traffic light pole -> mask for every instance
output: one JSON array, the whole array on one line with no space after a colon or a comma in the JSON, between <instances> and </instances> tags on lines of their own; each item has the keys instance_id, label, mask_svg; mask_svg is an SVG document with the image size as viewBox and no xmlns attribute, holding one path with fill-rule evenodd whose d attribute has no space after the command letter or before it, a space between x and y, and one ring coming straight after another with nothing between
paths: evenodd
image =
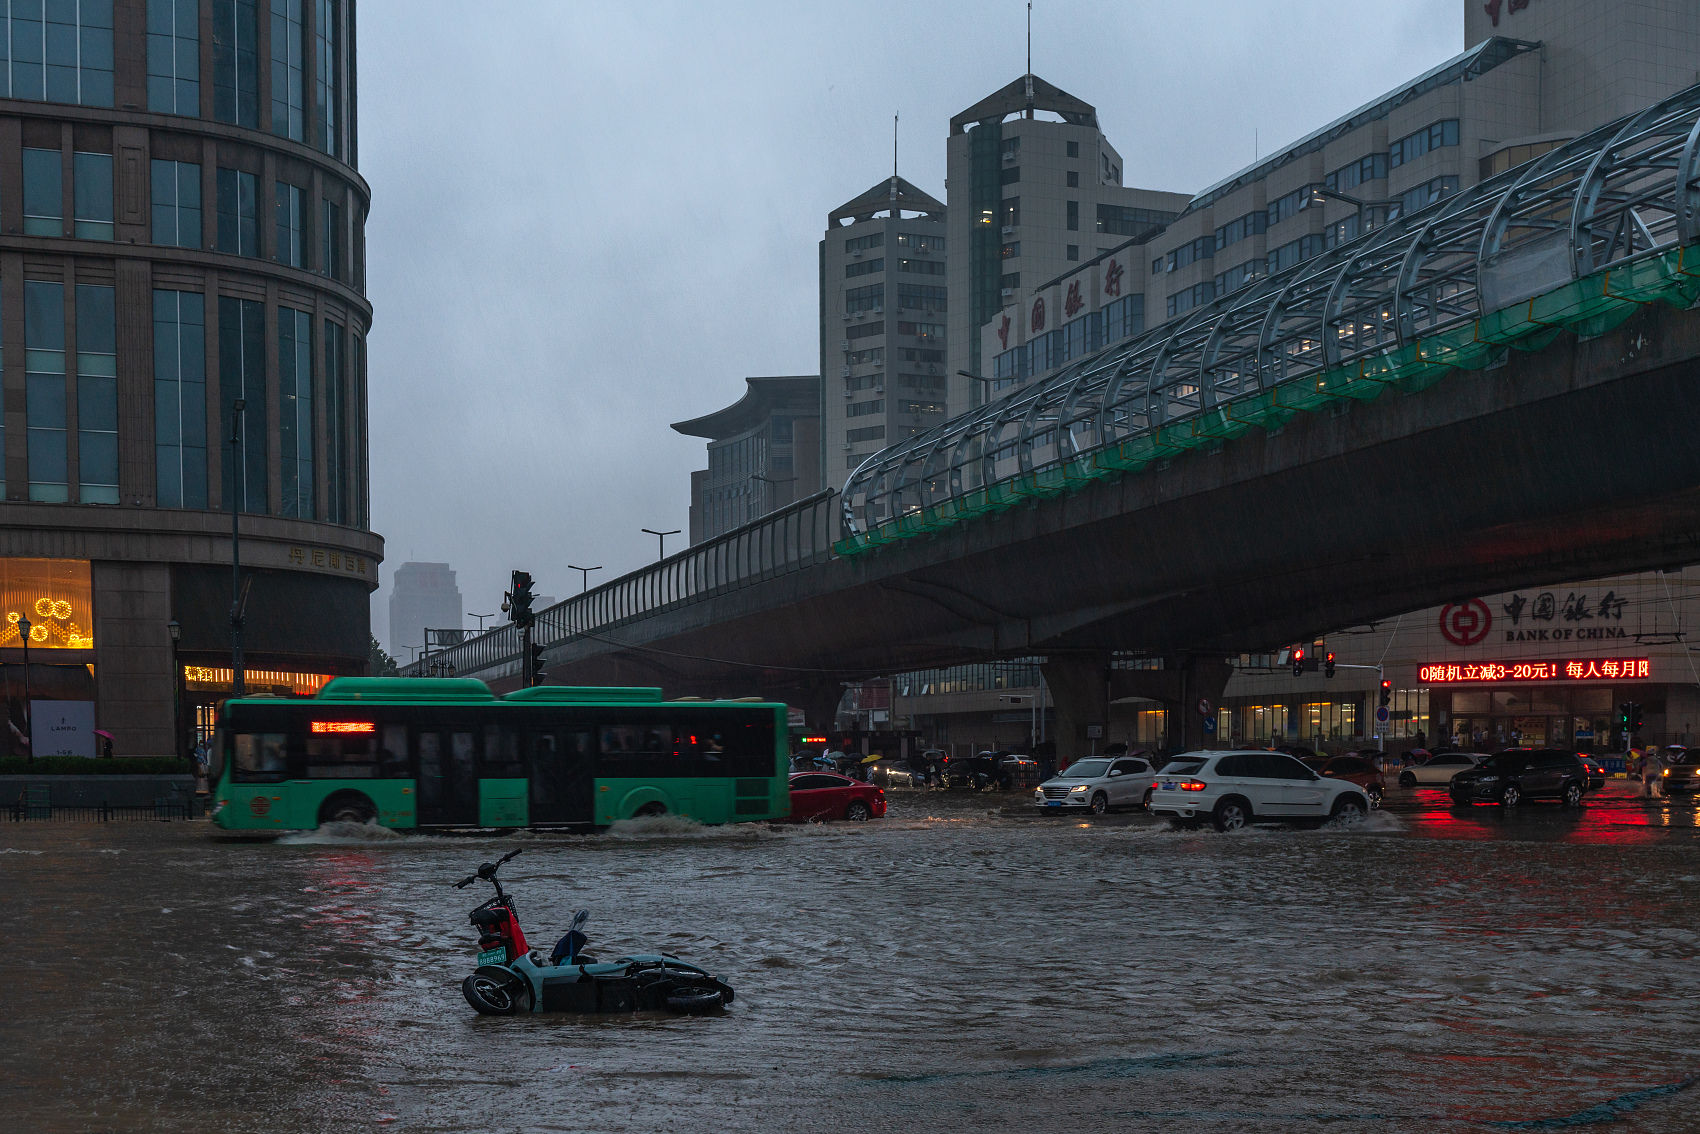
<instances>
[{"instance_id":1,"label":"traffic light pole","mask_svg":"<svg viewBox=\"0 0 1700 1134\"><path fill-rule=\"evenodd\" d=\"M532 629L530 625L525 625L520 627L522 669L521 676L521 688L531 688L535 678L531 643Z\"/></svg>"}]
</instances>

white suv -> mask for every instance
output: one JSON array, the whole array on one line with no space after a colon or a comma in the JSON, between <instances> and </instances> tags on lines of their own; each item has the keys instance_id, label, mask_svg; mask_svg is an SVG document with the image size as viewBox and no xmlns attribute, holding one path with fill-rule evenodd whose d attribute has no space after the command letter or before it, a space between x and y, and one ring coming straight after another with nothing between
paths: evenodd
<instances>
[{"instance_id":1,"label":"white suv","mask_svg":"<svg viewBox=\"0 0 1700 1134\"><path fill-rule=\"evenodd\" d=\"M1033 803L1042 809L1059 810L1083 808L1100 815L1112 807L1144 807L1151 797L1155 774L1146 759L1134 756L1082 758L1039 786L1034 792Z\"/></svg>"},{"instance_id":2,"label":"white suv","mask_svg":"<svg viewBox=\"0 0 1700 1134\"><path fill-rule=\"evenodd\" d=\"M1196 751L1178 756L1165 765L1157 777L1149 809L1179 825L1193 825L1208 818L1220 832L1238 829L1257 819L1285 819L1362 818L1371 806L1361 787L1351 782L1319 776L1294 757L1276 751Z\"/></svg>"}]
</instances>

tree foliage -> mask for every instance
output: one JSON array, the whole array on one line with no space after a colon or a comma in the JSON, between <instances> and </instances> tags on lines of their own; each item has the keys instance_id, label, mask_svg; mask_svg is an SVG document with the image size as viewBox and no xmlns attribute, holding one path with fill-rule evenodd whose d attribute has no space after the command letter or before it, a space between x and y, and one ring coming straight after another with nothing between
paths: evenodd
<instances>
[{"instance_id":1,"label":"tree foliage","mask_svg":"<svg viewBox=\"0 0 1700 1134\"><path fill-rule=\"evenodd\" d=\"M371 635L369 654L369 675L377 677L390 677L399 676L399 667L396 659L386 652L375 637Z\"/></svg>"}]
</instances>

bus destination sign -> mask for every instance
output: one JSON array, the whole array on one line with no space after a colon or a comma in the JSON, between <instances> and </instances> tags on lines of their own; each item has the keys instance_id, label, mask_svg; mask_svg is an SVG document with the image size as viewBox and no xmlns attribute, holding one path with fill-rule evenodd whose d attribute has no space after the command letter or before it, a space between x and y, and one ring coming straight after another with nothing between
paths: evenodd
<instances>
[{"instance_id":1,"label":"bus destination sign","mask_svg":"<svg viewBox=\"0 0 1700 1134\"><path fill-rule=\"evenodd\" d=\"M1419 667L1419 681L1426 685L1519 682L1552 682L1610 680L1640 680L1650 678L1650 660L1646 658L1586 658L1577 659L1466 663L1437 663Z\"/></svg>"},{"instance_id":2,"label":"bus destination sign","mask_svg":"<svg viewBox=\"0 0 1700 1134\"><path fill-rule=\"evenodd\" d=\"M367 721L311 721L310 726L310 732L316 734L370 734L375 733L375 723Z\"/></svg>"}]
</instances>

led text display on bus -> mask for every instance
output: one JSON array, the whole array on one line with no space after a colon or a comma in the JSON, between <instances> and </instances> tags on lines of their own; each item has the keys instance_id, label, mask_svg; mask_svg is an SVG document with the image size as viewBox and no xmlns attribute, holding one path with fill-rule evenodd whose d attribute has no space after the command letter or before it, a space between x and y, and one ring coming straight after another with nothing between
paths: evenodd
<instances>
[{"instance_id":1,"label":"led text display on bus","mask_svg":"<svg viewBox=\"0 0 1700 1134\"><path fill-rule=\"evenodd\" d=\"M366 721L311 721L310 732L316 734L371 734L376 732L375 723Z\"/></svg>"},{"instance_id":2,"label":"led text display on bus","mask_svg":"<svg viewBox=\"0 0 1700 1134\"><path fill-rule=\"evenodd\" d=\"M1426 685L1525 682L1554 682L1608 680L1641 680L1650 678L1650 660L1646 658L1574 659L1468 663L1440 663L1420 666L1419 681Z\"/></svg>"}]
</instances>

